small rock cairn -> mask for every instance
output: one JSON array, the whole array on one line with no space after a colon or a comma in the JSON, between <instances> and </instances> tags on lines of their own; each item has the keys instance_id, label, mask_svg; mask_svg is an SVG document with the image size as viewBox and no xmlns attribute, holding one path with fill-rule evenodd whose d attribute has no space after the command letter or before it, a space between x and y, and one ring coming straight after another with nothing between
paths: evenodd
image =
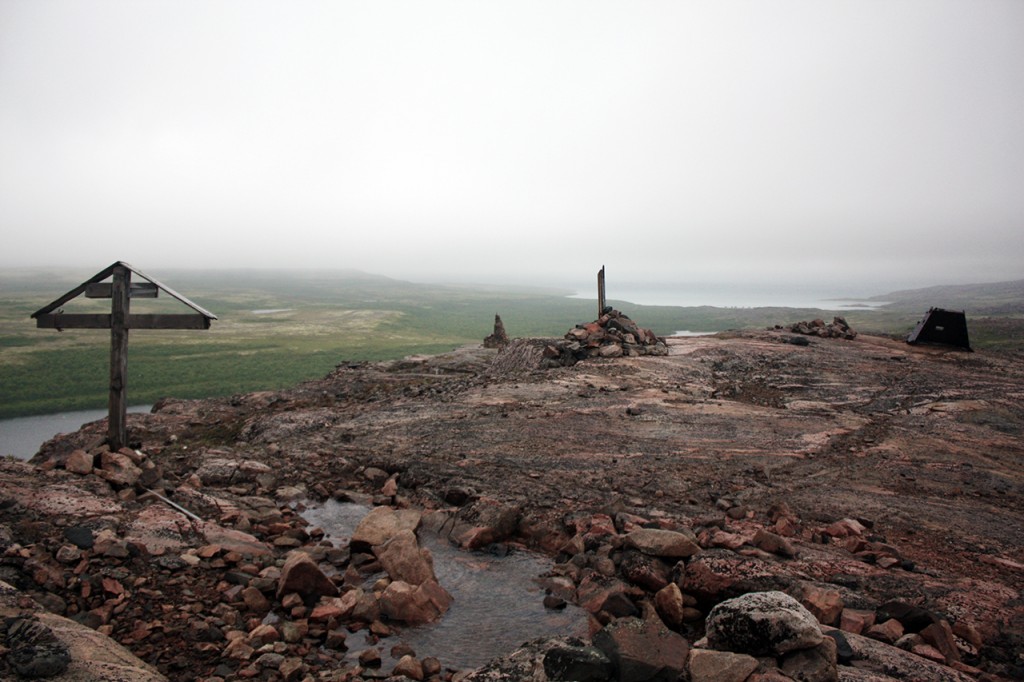
<instances>
[{"instance_id":1,"label":"small rock cairn","mask_svg":"<svg viewBox=\"0 0 1024 682\"><path fill-rule=\"evenodd\" d=\"M516 339L501 347L490 369L496 373L570 366L588 358L610 358L648 355L663 356L668 354L668 349L663 339L659 338L649 329L641 328L624 313L608 307L596 321L577 325L566 333L562 339Z\"/></svg>"},{"instance_id":2,"label":"small rock cairn","mask_svg":"<svg viewBox=\"0 0 1024 682\"><path fill-rule=\"evenodd\" d=\"M812 321L802 321L794 324L789 328L791 332L827 338L839 338L849 340L856 338L857 334L848 324L844 318L836 316L832 322L827 324L822 319L816 319Z\"/></svg>"}]
</instances>

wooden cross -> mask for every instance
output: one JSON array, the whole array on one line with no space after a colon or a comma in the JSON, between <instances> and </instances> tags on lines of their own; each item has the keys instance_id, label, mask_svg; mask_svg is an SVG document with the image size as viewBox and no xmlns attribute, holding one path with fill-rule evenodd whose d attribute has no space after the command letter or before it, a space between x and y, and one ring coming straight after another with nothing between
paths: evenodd
<instances>
[{"instance_id":1,"label":"wooden cross","mask_svg":"<svg viewBox=\"0 0 1024 682\"><path fill-rule=\"evenodd\" d=\"M127 363L128 333L130 329L208 329L216 316L152 278L122 261L118 261L30 316L37 321L37 328L74 329L111 329L111 351L109 397L108 441L113 451L127 446L126 414L127 408ZM192 309L196 313L176 314L130 314L130 298L156 298L161 290ZM83 293L89 298L111 298L111 314L64 314L59 307ZM147 282L133 283L131 277L133 272ZM112 283L103 283L108 277L112 277Z\"/></svg>"}]
</instances>

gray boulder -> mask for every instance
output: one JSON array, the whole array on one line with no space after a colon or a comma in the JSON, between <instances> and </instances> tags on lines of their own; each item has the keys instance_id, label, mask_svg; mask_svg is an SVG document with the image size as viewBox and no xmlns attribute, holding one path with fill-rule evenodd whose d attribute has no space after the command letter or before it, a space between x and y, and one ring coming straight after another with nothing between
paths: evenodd
<instances>
[{"instance_id":1,"label":"gray boulder","mask_svg":"<svg viewBox=\"0 0 1024 682\"><path fill-rule=\"evenodd\" d=\"M720 603L711 610L706 622L707 643L710 648L754 655L782 655L792 651L814 647L822 642L823 636L816 618L794 598L781 591L749 593Z\"/></svg>"}]
</instances>

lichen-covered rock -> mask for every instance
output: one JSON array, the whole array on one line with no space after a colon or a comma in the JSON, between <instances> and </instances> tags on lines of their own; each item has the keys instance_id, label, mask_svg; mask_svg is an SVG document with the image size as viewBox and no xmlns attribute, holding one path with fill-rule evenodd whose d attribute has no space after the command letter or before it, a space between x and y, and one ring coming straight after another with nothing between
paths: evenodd
<instances>
[{"instance_id":1,"label":"lichen-covered rock","mask_svg":"<svg viewBox=\"0 0 1024 682\"><path fill-rule=\"evenodd\" d=\"M821 643L823 636L816 618L796 600L781 591L749 593L720 603L711 610L706 623L708 644L710 648L754 655L781 655L792 651L814 647Z\"/></svg>"}]
</instances>

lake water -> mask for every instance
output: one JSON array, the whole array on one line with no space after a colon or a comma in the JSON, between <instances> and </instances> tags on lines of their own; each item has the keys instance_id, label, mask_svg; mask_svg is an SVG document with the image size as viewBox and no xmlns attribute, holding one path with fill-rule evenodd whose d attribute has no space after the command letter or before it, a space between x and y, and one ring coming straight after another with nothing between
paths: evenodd
<instances>
[{"instance_id":1,"label":"lake water","mask_svg":"<svg viewBox=\"0 0 1024 682\"><path fill-rule=\"evenodd\" d=\"M823 288L788 285L767 285L761 286L722 284L682 284L676 283L659 285L624 283L606 286L606 296L608 300L625 301L640 305L652 305L690 307L710 306L724 308L782 307L817 309L835 311L874 309L886 303L865 300L874 294L836 287ZM596 299L596 290L574 294L571 298Z\"/></svg>"},{"instance_id":2,"label":"lake water","mask_svg":"<svg viewBox=\"0 0 1024 682\"><path fill-rule=\"evenodd\" d=\"M0 420L0 456L11 455L19 459L27 460L37 453L43 443L59 433L70 433L78 430L83 424L106 418L108 409L64 412L48 415L40 415ZM151 405L130 406L127 412L150 412Z\"/></svg>"}]
</instances>

